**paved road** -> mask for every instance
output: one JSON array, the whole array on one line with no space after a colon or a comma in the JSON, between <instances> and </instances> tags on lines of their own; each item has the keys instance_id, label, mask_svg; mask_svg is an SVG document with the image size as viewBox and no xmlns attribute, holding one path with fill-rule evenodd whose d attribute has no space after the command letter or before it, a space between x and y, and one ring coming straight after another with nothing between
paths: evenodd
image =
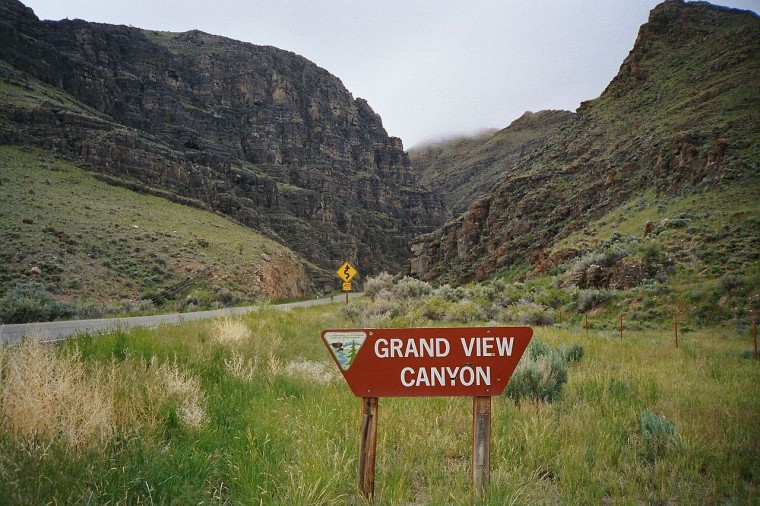
<instances>
[{"instance_id":1,"label":"paved road","mask_svg":"<svg viewBox=\"0 0 760 506\"><path fill-rule=\"evenodd\" d=\"M176 324L188 321L212 318L228 315L235 315L244 314L263 306L257 306L226 308L217 310L149 316L85 320L80 320L45 322L26 324L12 324L0 325L0 341L7 343L18 342L25 336L47 342L61 341L80 333L106 333L119 329L128 329L134 327L153 327L164 324ZM292 308L331 303L331 299L328 297L319 299L272 305L270 307L280 310L287 310ZM345 300L343 294L334 297L334 302L341 302ZM355 298L364 294L360 292L351 292L349 298Z\"/></svg>"}]
</instances>

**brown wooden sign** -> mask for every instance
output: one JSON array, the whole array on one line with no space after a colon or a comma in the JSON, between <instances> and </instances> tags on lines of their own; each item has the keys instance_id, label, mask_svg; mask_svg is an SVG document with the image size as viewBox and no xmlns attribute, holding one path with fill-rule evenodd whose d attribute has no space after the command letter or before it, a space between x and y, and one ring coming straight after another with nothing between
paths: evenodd
<instances>
[{"instance_id":1,"label":"brown wooden sign","mask_svg":"<svg viewBox=\"0 0 760 506\"><path fill-rule=\"evenodd\" d=\"M532 337L532 329L528 327L468 327L460 328L351 329L323 330L322 337L353 393L359 397L475 396L494 396L502 393Z\"/></svg>"}]
</instances>

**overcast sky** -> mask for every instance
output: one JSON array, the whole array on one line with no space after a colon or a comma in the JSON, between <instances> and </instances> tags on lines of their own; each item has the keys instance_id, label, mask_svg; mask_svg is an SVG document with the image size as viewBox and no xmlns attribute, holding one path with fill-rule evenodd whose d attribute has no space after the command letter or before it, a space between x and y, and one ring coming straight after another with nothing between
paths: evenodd
<instances>
[{"instance_id":1,"label":"overcast sky","mask_svg":"<svg viewBox=\"0 0 760 506\"><path fill-rule=\"evenodd\" d=\"M382 119L388 134L402 138L406 149L424 141L506 126L527 110L558 109L576 110L581 101L598 97L615 74L634 43L640 25L645 23L657 0L269 0L22 0L42 19L78 18L95 22L129 25L146 29L179 32L195 29L252 43L279 47L300 54L339 77L354 97L365 98ZM760 12L760 0L723 0L715 3Z\"/></svg>"}]
</instances>

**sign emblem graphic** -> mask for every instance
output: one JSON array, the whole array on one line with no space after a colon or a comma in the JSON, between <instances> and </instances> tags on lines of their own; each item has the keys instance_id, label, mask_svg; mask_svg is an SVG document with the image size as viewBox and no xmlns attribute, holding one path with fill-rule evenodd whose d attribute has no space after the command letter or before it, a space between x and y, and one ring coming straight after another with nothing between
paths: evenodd
<instances>
[{"instance_id":1,"label":"sign emblem graphic","mask_svg":"<svg viewBox=\"0 0 760 506\"><path fill-rule=\"evenodd\" d=\"M328 331L324 333L324 339L340 368L345 372L349 369L360 349L367 337L366 331Z\"/></svg>"}]
</instances>

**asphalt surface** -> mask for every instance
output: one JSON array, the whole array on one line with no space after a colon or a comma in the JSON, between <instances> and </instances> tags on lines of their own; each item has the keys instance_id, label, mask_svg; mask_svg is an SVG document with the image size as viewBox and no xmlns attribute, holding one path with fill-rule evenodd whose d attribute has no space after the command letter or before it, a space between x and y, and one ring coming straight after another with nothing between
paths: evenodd
<instances>
[{"instance_id":1,"label":"asphalt surface","mask_svg":"<svg viewBox=\"0 0 760 506\"><path fill-rule=\"evenodd\" d=\"M171 325L189 321L213 318L229 315L240 315L266 306L258 305L254 306L229 308L216 310L148 316L83 320L58 321L23 324L0 324L0 341L9 344L20 341L24 336L44 342L52 342L61 341L78 334L108 333L117 330L124 330L136 327L154 327L162 325ZM345 301L345 295L336 295L332 301L330 297L311 300L280 304L274 304L267 306L280 310ZM355 298L364 294L360 292L351 292L348 298Z\"/></svg>"}]
</instances>

